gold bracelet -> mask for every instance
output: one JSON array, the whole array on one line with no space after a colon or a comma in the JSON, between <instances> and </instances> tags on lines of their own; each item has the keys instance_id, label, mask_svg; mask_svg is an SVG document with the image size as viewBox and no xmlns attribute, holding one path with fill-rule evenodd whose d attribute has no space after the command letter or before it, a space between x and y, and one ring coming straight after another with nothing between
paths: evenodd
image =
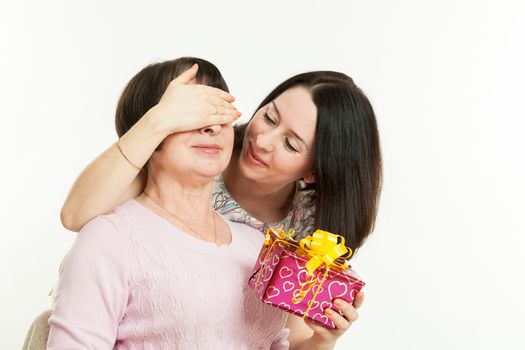
<instances>
[{"instance_id":1,"label":"gold bracelet","mask_svg":"<svg viewBox=\"0 0 525 350\"><path fill-rule=\"evenodd\" d=\"M121 147L120 143L120 139L116 142L117 147L124 158L130 165L138 171L142 170L140 169L142 168L138 166L134 163L126 156Z\"/></svg>"}]
</instances>

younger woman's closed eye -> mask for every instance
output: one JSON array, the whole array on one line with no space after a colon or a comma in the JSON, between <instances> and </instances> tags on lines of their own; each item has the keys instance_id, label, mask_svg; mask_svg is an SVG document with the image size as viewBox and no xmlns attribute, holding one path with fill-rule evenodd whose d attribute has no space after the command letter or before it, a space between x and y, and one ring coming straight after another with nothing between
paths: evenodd
<instances>
[{"instance_id":1,"label":"younger woman's closed eye","mask_svg":"<svg viewBox=\"0 0 525 350\"><path fill-rule=\"evenodd\" d=\"M285 147L290 151L297 153L301 152L297 149L297 148L292 145L288 138L285 137L284 140ZM268 112L265 112L263 115L266 121L272 125L277 125L277 122L270 116Z\"/></svg>"},{"instance_id":2,"label":"younger woman's closed eye","mask_svg":"<svg viewBox=\"0 0 525 350\"><path fill-rule=\"evenodd\" d=\"M298 152L300 151L294 147L290 142L288 138L284 138L284 141L286 148L293 152L299 153Z\"/></svg>"},{"instance_id":3,"label":"younger woman's closed eye","mask_svg":"<svg viewBox=\"0 0 525 350\"><path fill-rule=\"evenodd\" d=\"M265 112L263 115L267 122L272 123L270 124L275 125L277 124L276 121L269 116L268 112Z\"/></svg>"}]
</instances>

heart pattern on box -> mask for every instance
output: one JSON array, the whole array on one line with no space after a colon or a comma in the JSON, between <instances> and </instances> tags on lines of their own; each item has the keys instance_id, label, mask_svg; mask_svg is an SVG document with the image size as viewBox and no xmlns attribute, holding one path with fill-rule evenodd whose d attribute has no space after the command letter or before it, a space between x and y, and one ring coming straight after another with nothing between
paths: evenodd
<instances>
[{"instance_id":1,"label":"heart pattern on box","mask_svg":"<svg viewBox=\"0 0 525 350\"><path fill-rule=\"evenodd\" d=\"M275 255L272 260L272 264L273 266L277 265L280 260L280 257L277 255Z\"/></svg>"},{"instance_id":2,"label":"heart pattern on box","mask_svg":"<svg viewBox=\"0 0 525 350\"><path fill-rule=\"evenodd\" d=\"M304 312L302 310L298 309L293 312L293 313L301 317L304 316Z\"/></svg>"},{"instance_id":3,"label":"heart pattern on box","mask_svg":"<svg viewBox=\"0 0 525 350\"><path fill-rule=\"evenodd\" d=\"M319 289L319 293L323 293L324 289L321 285L317 284L312 287L312 291L313 293L317 293L318 288Z\"/></svg>"},{"instance_id":4,"label":"heart pattern on box","mask_svg":"<svg viewBox=\"0 0 525 350\"><path fill-rule=\"evenodd\" d=\"M286 266L283 266L279 271L279 273L280 277L284 279L289 277L293 275L293 270Z\"/></svg>"},{"instance_id":5,"label":"heart pattern on box","mask_svg":"<svg viewBox=\"0 0 525 350\"><path fill-rule=\"evenodd\" d=\"M254 268L254 278L250 279L249 283L259 298L264 302L303 317L314 294L317 298L313 301L306 317L328 328L335 328L333 322L324 314L325 308L333 308L333 299L338 298L352 302L356 294L365 284L356 278L354 273L346 275L344 271L330 270L322 285L319 284L323 279L325 270L323 266L315 271L313 278L316 283L311 288L307 285L302 289L303 294L297 293L301 284L311 279L305 268L306 260L276 245L269 254L261 253L262 258L258 259Z\"/></svg>"},{"instance_id":6,"label":"heart pattern on box","mask_svg":"<svg viewBox=\"0 0 525 350\"><path fill-rule=\"evenodd\" d=\"M330 308L332 307L332 303L327 301L323 301L320 307L322 311L323 309L323 313L325 309Z\"/></svg>"},{"instance_id":7,"label":"heart pattern on box","mask_svg":"<svg viewBox=\"0 0 525 350\"><path fill-rule=\"evenodd\" d=\"M304 283L306 281L307 277L308 274L306 270L299 270L297 274L297 278L300 283Z\"/></svg>"},{"instance_id":8,"label":"heart pattern on box","mask_svg":"<svg viewBox=\"0 0 525 350\"><path fill-rule=\"evenodd\" d=\"M289 310L291 309L290 305L287 304L283 302L281 302L277 305L281 308Z\"/></svg>"},{"instance_id":9,"label":"heart pattern on box","mask_svg":"<svg viewBox=\"0 0 525 350\"><path fill-rule=\"evenodd\" d=\"M260 253L258 257L258 261L257 259L258 264L262 264L264 262L266 254L268 248L263 248Z\"/></svg>"},{"instance_id":10,"label":"heart pattern on box","mask_svg":"<svg viewBox=\"0 0 525 350\"><path fill-rule=\"evenodd\" d=\"M265 266L263 270L263 281L267 281L270 280L273 274L273 270L272 270L271 266Z\"/></svg>"},{"instance_id":11,"label":"heart pattern on box","mask_svg":"<svg viewBox=\"0 0 525 350\"><path fill-rule=\"evenodd\" d=\"M318 308L319 306L319 302L318 300L314 300L311 305L311 309L314 310Z\"/></svg>"},{"instance_id":12,"label":"heart pattern on box","mask_svg":"<svg viewBox=\"0 0 525 350\"><path fill-rule=\"evenodd\" d=\"M267 289L266 294L266 296L269 298L273 298L279 295L280 294L280 290L277 288L273 286L271 286Z\"/></svg>"},{"instance_id":13,"label":"heart pattern on box","mask_svg":"<svg viewBox=\"0 0 525 350\"><path fill-rule=\"evenodd\" d=\"M331 281L329 284L328 290L330 298L330 300L333 300L337 298L342 297L346 295L348 291L348 289L347 285L341 282L337 281Z\"/></svg>"},{"instance_id":14,"label":"heart pattern on box","mask_svg":"<svg viewBox=\"0 0 525 350\"><path fill-rule=\"evenodd\" d=\"M288 292L294 289L295 289L295 284L289 281L285 281L283 284L283 290L286 292Z\"/></svg>"},{"instance_id":15,"label":"heart pattern on box","mask_svg":"<svg viewBox=\"0 0 525 350\"><path fill-rule=\"evenodd\" d=\"M325 315L318 313L317 313L313 315L313 318L321 323L328 324L329 318Z\"/></svg>"}]
</instances>

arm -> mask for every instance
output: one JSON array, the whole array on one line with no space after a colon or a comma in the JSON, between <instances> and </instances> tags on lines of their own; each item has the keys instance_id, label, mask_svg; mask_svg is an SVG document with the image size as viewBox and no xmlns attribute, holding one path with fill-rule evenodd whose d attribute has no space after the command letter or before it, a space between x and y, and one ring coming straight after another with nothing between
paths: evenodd
<instances>
[{"instance_id":1,"label":"arm","mask_svg":"<svg viewBox=\"0 0 525 350\"><path fill-rule=\"evenodd\" d=\"M145 175L130 165L122 155L117 146L113 144L82 171L70 191L61 211L61 221L66 228L78 232L85 223L98 215L107 213L123 202L140 194L145 184ZM150 116L145 116L121 138L120 144L127 157L131 159L139 166L143 166L158 145L162 140L162 133L156 130L155 123Z\"/></svg>"},{"instance_id":2,"label":"arm","mask_svg":"<svg viewBox=\"0 0 525 350\"><path fill-rule=\"evenodd\" d=\"M50 329L48 341L48 349L112 349L116 340L118 326L125 313L128 299L128 274L131 250L125 234L119 230L106 218L96 218L86 225L81 231L71 249L64 259L61 266L55 308L49 321Z\"/></svg>"},{"instance_id":3,"label":"arm","mask_svg":"<svg viewBox=\"0 0 525 350\"><path fill-rule=\"evenodd\" d=\"M354 321L358 318L357 309L362 305L364 298L363 292L359 292L356 296L353 305L343 301L339 308L345 317L344 317L328 308L326 314L338 328L331 330L319 325L312 321L306 321L295 315L289 315L286 327L290 329L289 341L290 345L290 350L308 350L312 349L321 350L329 350L333 349L337 341L349 328Z\"/></svg>"},{"instance_id":4,"label":"arm","mask_svg":"<svg viewBox=\"0 0 525 350\"><path fill-rule=\"evenodd\" d=\"M171 133L198 129L210 125L231 123L241 115L231 103L235 100L230 94L218 89L202 85L187 84L196 76L198 66L194 65L170 83L159 103L148 111L127 133L120 138L120 145L125 156L134 164L142 168L160 143ZM61 219L64 226L73 231L78 231L88 221L98 215L106 213L126 200L134 197L142 192L145 182L145 176L125 159L115 143L110 147L83 170L73 185L61 211Z\"/></svg>"}]
</instances>

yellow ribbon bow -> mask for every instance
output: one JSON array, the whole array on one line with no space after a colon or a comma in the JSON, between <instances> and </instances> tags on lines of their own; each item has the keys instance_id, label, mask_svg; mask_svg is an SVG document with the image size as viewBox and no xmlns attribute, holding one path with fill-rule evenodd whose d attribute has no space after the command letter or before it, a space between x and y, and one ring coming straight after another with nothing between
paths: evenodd
<instances>
[{"instance_id":1,"label":"yellow ribbon bow","mask_svg":"<svg viewBox=\"0 0 525 350\"><path fill-rule=\"evenodd\" d=\"M272 242L271 231L275 235L278 240L283 240L291 243L295 243L296 244L293 238L294 234L295 236L295 231L292 229L285 231L281 228L276 229L274 228L268 228L267 231L264 243L264 245L268 245Z\"/></svg>"},{"instance_id":2,"label":"yellow ribbon bow","mask_svg":"<svg viewBox=\"0 0 525 350\"><path fill-rule=\"evenodd\" d=\"M309 274L311 274L323 263L329 268L337 258L341 257L347 259L352 255L352 250L346 247L344 237L325 231L317 229L312 236L308 236L300 241L300 246L311 257L307 263L306 268Z\"/></svg>"}]
</instances>

